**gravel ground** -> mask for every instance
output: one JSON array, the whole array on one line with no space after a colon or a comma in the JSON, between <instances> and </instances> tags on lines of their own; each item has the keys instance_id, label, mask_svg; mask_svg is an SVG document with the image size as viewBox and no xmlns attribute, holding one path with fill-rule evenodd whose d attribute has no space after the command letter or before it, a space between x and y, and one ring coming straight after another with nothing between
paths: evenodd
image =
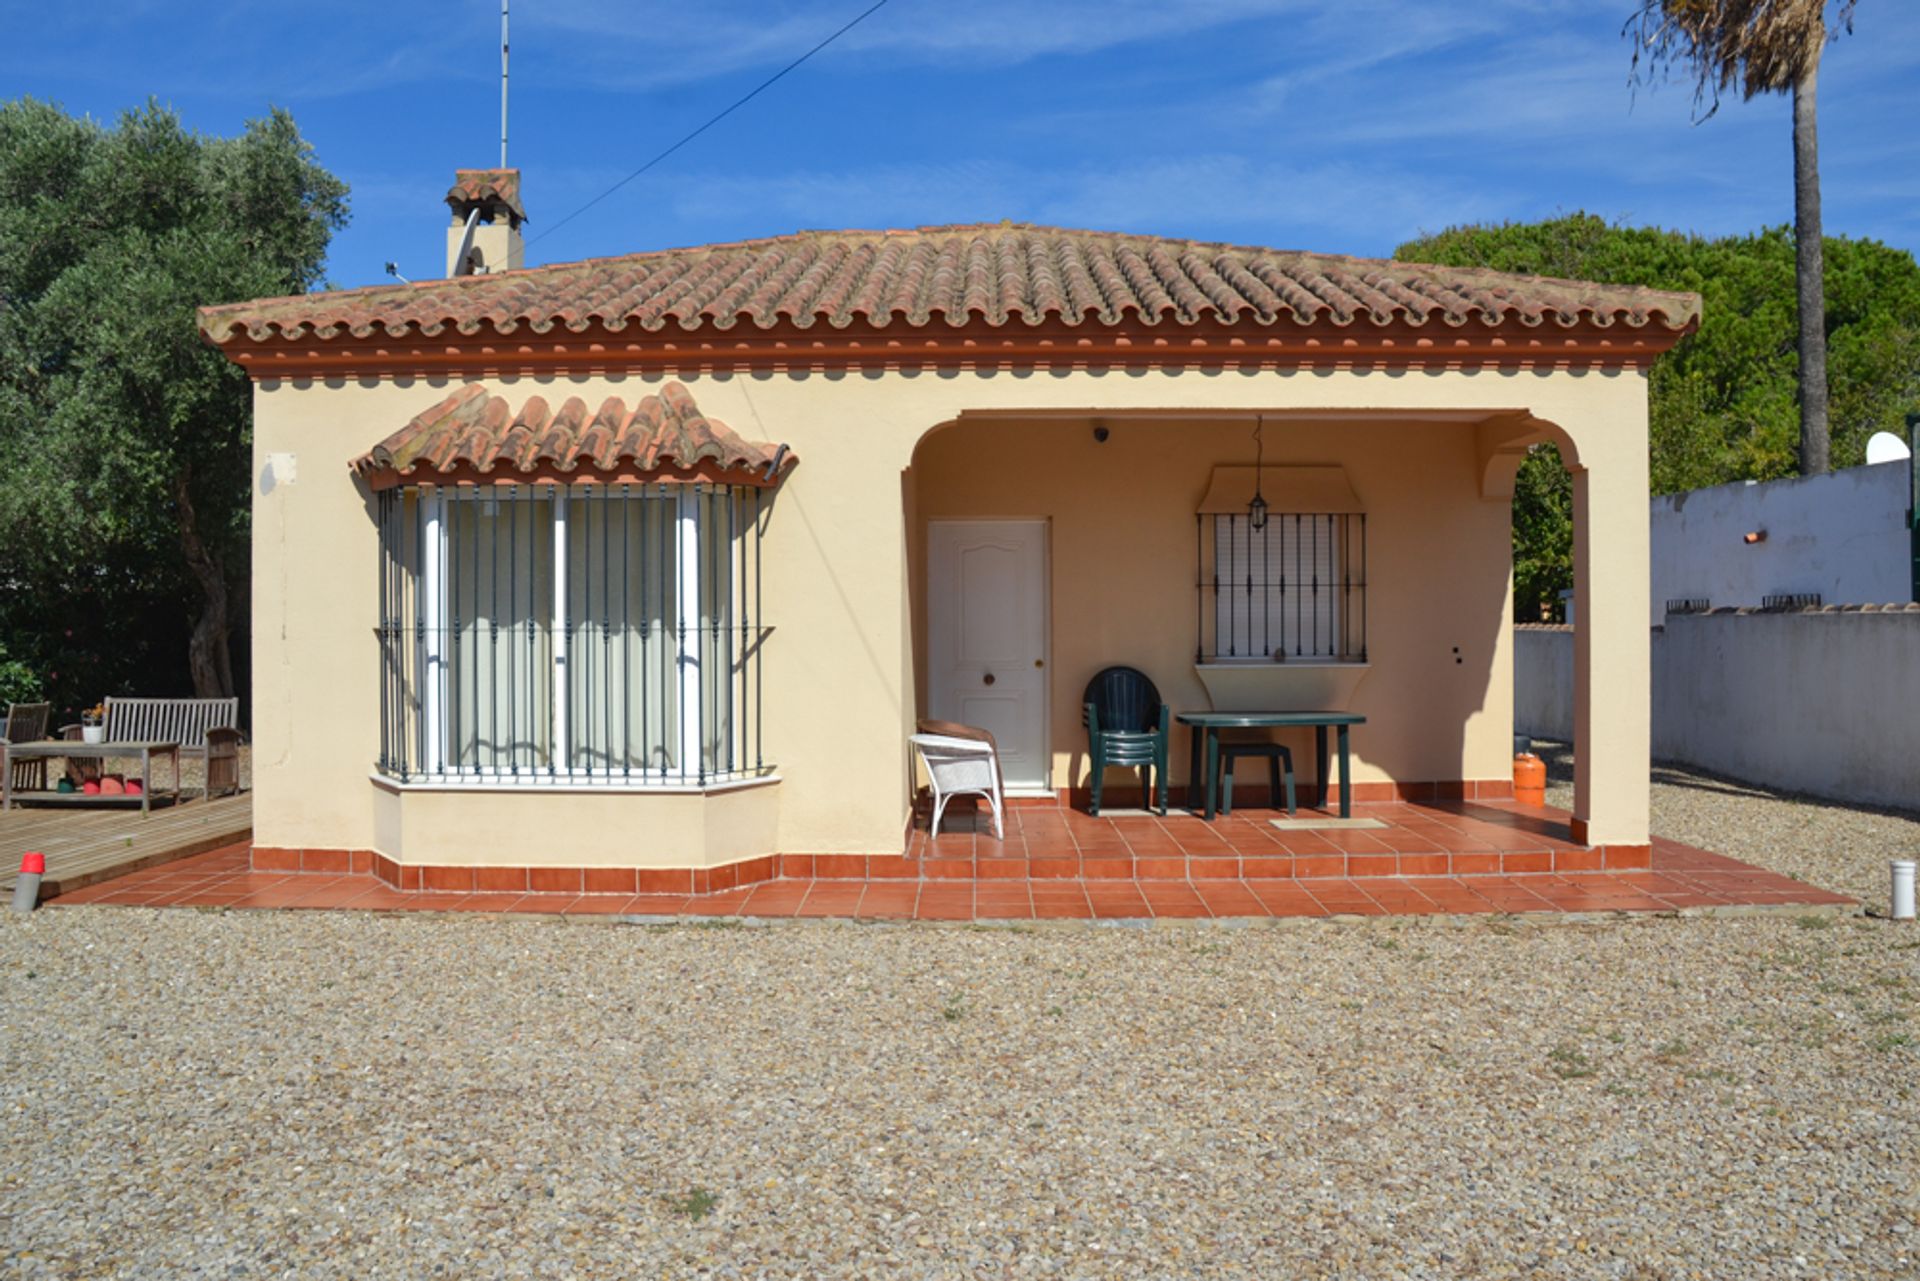
<instances>
[{"instance_id":1,"label":"gravel ground","mask_svg":"<svg viewBox=\"0 0 1920 1281\"><path fill-rule=\"evenodd\" d=\"M1216 926L974 928L843 924L648 927L524 920L75 907L0 924L0 1273L25 1277L1075 1276L1804 1278L1920 1276L1920 1167L1913 1140L1920 932L1875 918L1614 919L1546 924L1515 918ZM1887 854L1913 845L1908 821L1745 796L1691 777L1659 785L1659 830L1879 898Z\"/></svg>"}]
</instances>

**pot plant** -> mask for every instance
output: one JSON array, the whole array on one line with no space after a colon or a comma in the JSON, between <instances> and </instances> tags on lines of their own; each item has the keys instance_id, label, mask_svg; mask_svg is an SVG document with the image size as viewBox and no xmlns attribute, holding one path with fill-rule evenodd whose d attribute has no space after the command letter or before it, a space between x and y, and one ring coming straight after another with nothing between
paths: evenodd
<instances>
[{"instance_id":1,"label":"pot plant","mask_svg":"<svg viewBox=\"0 0 1920 1281\"><path fill-rule=\"evenodd\" d=\"M82 736L84 743L97 744L105 741L105 725L106 711L104 702L82 711Z\"/></svg>"}]
</instances>

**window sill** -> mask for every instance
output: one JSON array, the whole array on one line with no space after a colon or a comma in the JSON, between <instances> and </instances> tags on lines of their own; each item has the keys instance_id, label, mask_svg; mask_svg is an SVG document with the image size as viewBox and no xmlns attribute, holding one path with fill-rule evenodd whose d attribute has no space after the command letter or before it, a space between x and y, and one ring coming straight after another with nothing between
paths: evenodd
<instances>
[{"instance_id":1,"label":"window sill","mask_svg":"<svg viewBox=\"0 0 1920 1281\"><path fill-rule=\"evenodd\" d=\"M754 776L705 783L648 782L539 776L518 779L444 778L413 778L403 781L373 770L367 777L375 786L392 793L443 792L534 794L615 794L700 796L740 791L780 783L780 776L772 771Z\"/></svg>"}]
</instances>

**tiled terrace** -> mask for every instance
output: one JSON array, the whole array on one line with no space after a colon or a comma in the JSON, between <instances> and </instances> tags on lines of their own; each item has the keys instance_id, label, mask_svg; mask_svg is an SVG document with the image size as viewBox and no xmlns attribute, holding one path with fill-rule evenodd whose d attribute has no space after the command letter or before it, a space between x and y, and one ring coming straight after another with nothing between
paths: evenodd
<instances>
[{"instance_id":1,"label":"tiled terrace","mask_svg":"<svg viewBox=\"0 0 1920 1281\"><path fill-rule=\"evenodd\" d=\"M1072 918L1248 917L1683 910L1740 907L1843 908L1854 900L1718 855L1656 838L1648 869L1571 871L1583 849L1569 841L1564 815L1505 803L1356 805L1355 816L1378 819L1384 826L1362 830L1276 831L1267 810L1244 811L1209 824L1191 815L1101 817L1048 806L1013 808L1004 842L986 834L950 831L931 841L918 833L906 858L785 856L777 878L708 894L400 890L373 875L253 871L247 845L235 845L61 895L53 903L538 913L567 915L815 917L969 920Z\"/></svg>"}]
</instances>

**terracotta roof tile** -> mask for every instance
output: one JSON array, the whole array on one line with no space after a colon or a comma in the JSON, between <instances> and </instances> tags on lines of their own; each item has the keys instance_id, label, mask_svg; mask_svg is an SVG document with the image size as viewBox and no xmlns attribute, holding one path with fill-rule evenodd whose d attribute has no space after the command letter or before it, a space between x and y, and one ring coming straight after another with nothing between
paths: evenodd
<instances>
[{"instance_id":1,"label":"terracotta roof tile","mask_svg":"<svg viewBox=\"0 0 1920 1281\"><path fill-rule=\"evenodd\" d=\"M629 410L621 398L610 398L594 411L579 397L570 397L554 410L542 396L531 396L515 409L508 399L477 383L464 386L350 463L352 471L373 480L500 475L500 480L540 473L625 473L665 479L703 478L756 486L772 485L797 462L797 455L775 446L745 442L726 425L701 413L683 383L669 382Z\"/></svg>"},{"instance_id":2,"label":"terracotta roof tile","mask_svg":"<svg viewBox=\"0 0 1920 1281\"><path fill-rule=\"evenodd\" d=\"M872 232L821 232L585 261L496 274L248 302L201 309L202 332L219 344L243 334L253 339L459 333L608 329L687 330L753 325L904 327L1028 324L1195 324L1207 319L1233 325L1400 324L1487 328L1592 325L1686 329L1700 317L1697 295L1444 267L1004 223Z\"/></svg>"},{"instance_id":3,"label":"terracotta roof tile","mask_svg":"<svg viewBox=\"0 0 1920 1281\"><path fill-rule=\"evenodd\" d=\"M516 169L484 169L480 170L455 170L455 181L446 194L446 202L458 211L461 206L492 201L499 201L509 210L515 227L529 220L520 201L520 171Z\"/></svg>"}]
</instances>

